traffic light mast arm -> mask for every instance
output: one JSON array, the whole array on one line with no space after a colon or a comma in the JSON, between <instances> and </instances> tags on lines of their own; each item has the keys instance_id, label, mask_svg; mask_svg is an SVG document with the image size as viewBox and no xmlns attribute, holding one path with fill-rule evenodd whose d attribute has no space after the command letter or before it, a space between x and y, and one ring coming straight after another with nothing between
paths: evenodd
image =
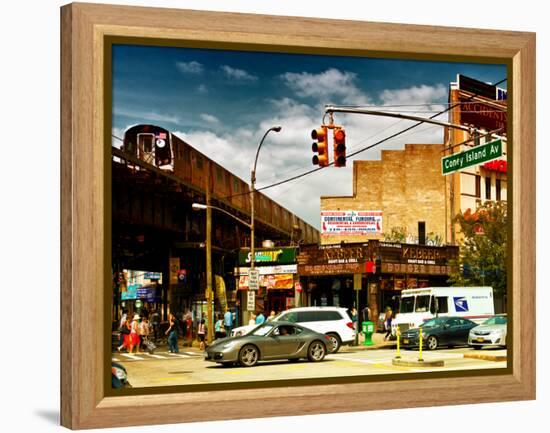
<instances>
[{"instance_id":1,"label":"traffic light mast arm","mask_svg":"<svg viewBox=\"0 0 550 433\"><path fill-rule=\"evenodd\" d=\"M370 110L359 108L344 107L331 105L325 105L325 115L335 113L335 112L346 113L365 114L386 117L391 117L415 121L429 123L441 126L459 129L469 132L471 134L474 132L479 132L479 130L475 128L471 128L466 126L427 118L396 113L374 110Z\"/></svg>"}]
</instances>

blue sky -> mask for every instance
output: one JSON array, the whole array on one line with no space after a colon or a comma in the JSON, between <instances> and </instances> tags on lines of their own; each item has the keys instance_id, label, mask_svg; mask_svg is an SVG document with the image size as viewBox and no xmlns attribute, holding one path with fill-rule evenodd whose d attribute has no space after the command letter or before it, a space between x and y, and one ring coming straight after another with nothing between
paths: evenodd
<instances>
[{"instance_id":1,"label":"blue sky","mask_svg":"<svg viewBox=\"0 0 550 433\"><path fill-rule=\"evenodd\" d=\"M329 56L242 52L238 51L116 45L113 49L113 135L121 137L128 126L140 123L150 123L165 127L235 174L248 181L256 149L265 131L274 125L282 125L282 132L268 135L260 154L257 173L257 187L262 187L313 168L310 132L321 124L324 104L382 106L386 109L428 117L446 107L449 83L455 80L458 73L494 84L506 77L506 66L492 65ZM268 195L313 225L319 227L320 195L348 195L352 192L351 162L344 170L330 167L296 181L264 191ZM410 121L361 115L335 114L335 123L346 126L348 154L411 125ZM380 149L400 149L407 143L442 143L442 127L422 125L408 133L355 157L359 159L380 159ZM113 145L119 146L120 142L113 138ZM439 119L448 120L445 114Z\"/></svg>"}]
</instances>

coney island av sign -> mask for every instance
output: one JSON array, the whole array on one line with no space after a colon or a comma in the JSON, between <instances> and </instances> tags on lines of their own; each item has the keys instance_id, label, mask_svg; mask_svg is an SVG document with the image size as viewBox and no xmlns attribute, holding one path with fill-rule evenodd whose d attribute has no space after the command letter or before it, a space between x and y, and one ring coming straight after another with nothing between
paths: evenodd
<instances>
[{"instance_id":1,"label":"coney island av sign","mask_svg":"<svg viewBox=\"0 0 550 433\"><path fill-rule=\"evenodd\" d=\"M476 165L502 157L502 142L500 139L485 144L474 147L466 151L447 156L442 158L442 174L445 175Z\"/></svg>"},{"instance_id":2,"label":"coney island av sign","mask_svg":"<svg viewBox=\"0 0 550 433\"><path fill-rule=\"evenodd\" d=\"M321 231L323 235L353 235L378 234L382 234L382 211L362 211L348 210L346 211L321 211Z\"/></svg>"}]
</instances>

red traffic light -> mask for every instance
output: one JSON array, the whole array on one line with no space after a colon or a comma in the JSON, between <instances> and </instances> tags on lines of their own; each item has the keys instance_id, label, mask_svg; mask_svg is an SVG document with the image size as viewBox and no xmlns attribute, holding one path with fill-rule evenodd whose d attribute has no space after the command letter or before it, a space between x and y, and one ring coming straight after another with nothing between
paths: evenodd
<instances>
[{"instance_id":1,"label":"red traffic light","mask_svg":"<svg viewBox=\"0 0 550 433\"><path fill-rule=\"evenodd\" d=\"M333 140L334 162L334 167L346 167L346 159L345 130L341 128L334 128L333 133Z\"/></svg>"},{"instance_id":2,"label":"red traffic light","mask_svg":"<svg viewBox=\"0 0 550 433\"><path fill-rule=\"evenodd\" d=\"M328 135L326 126L321 126L320 128L312 130L311 134L311 138L318 141L312 144L312 151L318 154L313 156L312 161L313 164L322 167L328 166L329 162L328 157L328 146L327 141Z\"/></svg>"}]
</instances>

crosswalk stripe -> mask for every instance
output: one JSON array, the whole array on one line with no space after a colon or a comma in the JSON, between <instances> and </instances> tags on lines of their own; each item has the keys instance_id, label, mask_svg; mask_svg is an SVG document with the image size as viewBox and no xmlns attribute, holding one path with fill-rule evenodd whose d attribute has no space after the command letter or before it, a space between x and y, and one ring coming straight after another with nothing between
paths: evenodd
<instances>
[{"instance_id":1,"label":"crosswalk stripe","mask_svg":"<svg viewBox=\"0 0 550 433\"><path fill-rule=\"evenodd\" d=\"M121 354L122 356L135 360L143 360L143 358L141 358L135 355L131 354L123 354L125 353Z\"/></svg>"},{"instance_id":2,"label":"crosswalk stripe","mask_svg":"<svg viewBox=\"0 0 550 433\"><path fill-rule=\"evenodd\" d=\"M147 355L147 356L159 359L168 359L164 356L155 354L146 353L145 355Z\"/></svg>"},{"instance_id":3,"label":"crosswalk stripe","mask_svg":"<svg viewBox=\"0 0 550 433\"><path fill-rule=\"evenodd\" d=\"M114 358L113 356L112 361L116 362L120 362L120 360L116 358Z\"/></svg>"},{"instance_id":4,"label":"crosswalk stripe","mask_svg":"<svg viewBox=\"0 0 550 433\"><path fill-rule=\"evenodd\" d=\"M188 358L191 356L177 353L169 353L170 356L173 356L183 358Z\"/></svg>"}]
</instances>

